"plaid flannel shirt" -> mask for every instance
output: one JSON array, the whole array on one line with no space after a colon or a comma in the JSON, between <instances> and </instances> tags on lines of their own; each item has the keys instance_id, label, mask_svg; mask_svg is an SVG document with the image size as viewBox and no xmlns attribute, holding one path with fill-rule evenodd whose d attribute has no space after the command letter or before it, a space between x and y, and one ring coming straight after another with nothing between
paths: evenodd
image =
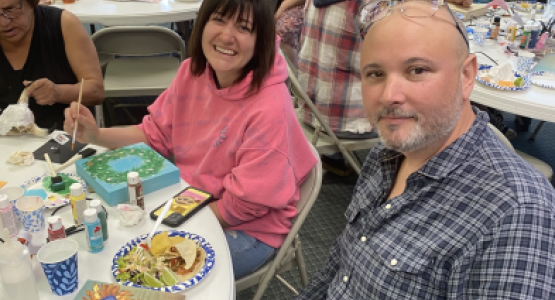
<instances>
[{"instance_id":1,"label":"plaid flannel shirt","mask_svg":"<svg viewBox=\"0 0 555 300\"><path fill-rule=\"evenodd\" d=\"M354 192L352 201L346 212L347 226L330 251L330 256L324 267L316 274L297 300L320 299L526 299L555 299L555 191L548 181L535 169L502 144L488 126L486 113L479 113L470 130L430 160L416 172L409 176L404 194L384 202L392 187L403 156L379 144L369 153Z\"/></svg>"},{"instance_id":2,"label":"plaid flannel shirt","mask_svg":"<svg viewBox=\"0 0 555 300\"><path fill-rule=\"evenodd\" d=\"M299 83L317 107L334 132L345 131L360 133L370 132L372 128L367 119L363 109L360 79L360 53L362 42L355 24L354 19L361 6L362 0L344 1L321 8L316 8L311 0L307 0L305 6L305 16L303 29L301 35L301 43L297 65ZM317 126L317 122L307 106L301 106L304 121Z\"/></svg>"}]
</instances>

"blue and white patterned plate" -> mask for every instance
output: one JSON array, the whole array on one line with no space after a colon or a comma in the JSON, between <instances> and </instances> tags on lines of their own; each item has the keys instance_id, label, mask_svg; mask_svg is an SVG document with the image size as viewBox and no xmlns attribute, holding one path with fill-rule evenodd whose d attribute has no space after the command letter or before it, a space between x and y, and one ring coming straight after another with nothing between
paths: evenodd
<instances>
[{"instance_id":1,"label":"blue and white patterned plate","mask_svg":"<svg viewBox=\"0 0 555 300\"><path fill-rule=\"evenodd\" d=\"M529 74L530 78L532 84L542 87L550 89L555 89L555 72L547 71L534 71Z\"/></svg>"},{"instance_id":2,"label":"blue and white patterned plate","mask_svg":"<svg viewBox=\"0 0 555 300\"><path fill-rule=\"evenodd\" d=\"M25 189L25 196L38 196L42 198L45 206L45 208L53 208L62 206L70 203L69 197L65 195L58 194L58 193L45 190L42 184L42 180L46 177L50 177L52 175L50 173L46 173L40 176L34 177L24 182L21 187ZM59 172L58 174L64 174L75 180L81 184L84 192L86 193L86 184L84 180L76 174L72 173Z\"/></svg>"},{"instance_id":3,"label":"blue and white patterned plate","mask_svg":"<svg viewBox=\"0 0 555 300\"><path fill-rule=\"evenodd\" d=\"M480 75L487 73L487 71L493 66L487 65L479 65L479 68L478 73L476 77L476 80L490 87L502 90L511 91L522 91L526 89L530 86L530 76L521 76L518 72L514 71L514 76L517 77L523 77L525 82L524 86L520 87L506 87L500 86L496 84L490 83L481 78Z\"/></svg>"},{"instance_id":4,"label":"blue and white patterned plate","mask_svg":"<svg viewBox=\"0 0 555 300\"><path fill-rule=\"evenodd\" d=\"M123 281L115 279L118 283L123 285L165 292L177 293L193 287L195 286L206 277L213 268L215 263L215 253L210 243L209 243L201 236L191 233L182 231L168 230L167 232L170 237L176 236L190 239L194 241L199 241L199 243L206 253L206 258L204 266L201 269L195 276L187 281L178 283L176 285L157 288L142 286L129 281ZM144 234L132 240L123 246L116 254L113 259L112 267L111 268L114 279L119 273L119 269L116 261L121 257L126 255L132 249L140 244L146 238L148 234ZM155 235L161 233L158 230Z\"/></svg>"},{"instance_id":5,"label":"blue and white patterned plate","mask_svg":"<svg viewBox=\"0 0 555 300\"><path fill-rule=\"evenodd\" d=\"M523 12L530 12L532 8L533 4L531 2L525 1L516 1L518 2L513 2L509 3L507 3L515 9L515 10ZM536 9L536 13L543 13L544 9L544 3L538 3L536 4L541 5L541 9ZM529 5L529 7L528 8L524 8L520 5L523 3L528 3Z\"/></svg>"}]
</instances>

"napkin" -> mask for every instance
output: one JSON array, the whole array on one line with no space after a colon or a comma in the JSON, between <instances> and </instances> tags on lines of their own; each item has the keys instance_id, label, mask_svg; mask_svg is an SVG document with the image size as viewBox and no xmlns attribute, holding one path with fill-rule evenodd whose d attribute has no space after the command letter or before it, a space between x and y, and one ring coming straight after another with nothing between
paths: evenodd
<instances>
[{"instance_id":1,"label":"napkin","mask_svg":"<svg viewBox=\"0 0 555 300\"><path fill-rule=\"evenodd\" d=\"M135 225L139 223L143 219L144 215L144 211L139 207L135 205L125 204L118 204L117 207L120 225L124 227L130 227Z\"/></svg>"},{"instance_id":2,"label":"napkin","mask_svg":"<svg viewBox=\"0 0 555 300\"><path fill-rule=\"evenodd\" d=\"M491 83L498 83L499 81L503 81L514 82L515 78L514 73L512 69L512 67L510 63L506 63L501 65L490 68L488 72L482 77L486 77Z\"/></svg>"}]
</instances>

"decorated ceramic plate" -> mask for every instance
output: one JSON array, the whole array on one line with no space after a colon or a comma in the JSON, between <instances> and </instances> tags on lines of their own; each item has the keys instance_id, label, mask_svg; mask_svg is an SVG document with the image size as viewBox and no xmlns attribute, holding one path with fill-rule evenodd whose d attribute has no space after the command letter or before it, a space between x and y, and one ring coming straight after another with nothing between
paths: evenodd
<instances>
[{"instance_id":1,"label":"decorated ceramic plate","mask_svg":"<svg viewBox=\"0 0 555 300\"><path fill-rule=\"evenodd\" d=\"M530 2L524 1L516 1L518 2L513 2L509 3L515 10L523 12L530 12L534 4ZM540 6L539 9L536 9L536 13L543 13L544 9L544 4L542 3L536 3Z\"/></svg>"},{"instance_id":2,"label":"decorated ceramic plate","mask_svg":"<svg viewBox=\"0 0 555 300\"><path fill-rule=\"evenodd\" d=\"M547 71L534 71L529 74L531 83L538 86L551 89L555 89L555 72Z\"/></svg>"},{"instance_id":3,"label":"decorated ceramic plate","mask_svg":"<svg viewBox=\"0 0 555 300\"><path fill-rule=\"evenodd\" d=\"M480 65L479 68L478 73L476 77L476 80L490 87L502 90L511 91L522 91L526 89L530 86L530 76L521 76L518 72L514 71L514 76L518 78L518 77L522 77L525 83L522 87L506 87L491 83L481 78L481 76L485 75L489 70L492 66L488 65Z\"/></svg>"},{"instance_id":4,"label":"decorated ceramic plate","mask_svg":"<svg viewBox=\"0 0 555 300\"><path fill-rule=\"evenodd\" d=\"M65 187L63 190L57 191L51 191L50 184L51 175L48 173L41 176L34 177L24 182L24 183L21 187L25 189L25 196L38 196L42 198L46 208L53 208L65 205L69 203L69 189L71 184L76 183L81 183L84 192L86 192L86 185L83 179L75 174L61 172L57 174L62 177Z\"/></svg>"},{"instance_id":5,"label":"decorated ceramic plate","mask_svg":"<svg viewBox=\"0 0 555 300\"><path fill-rule=\"evenodd\" d=\"M215 253L210 243L209 243L201 236L191 233L182 231L168 230L167 232L169 237L182 237L190 239L199 243L199 245L205 251L206 255L204 264L197 273L189 280L175 284L176 285L155 288L153 287L143 286L130 281L124 281L117 279L117 276L120 272L117 262L119 258L128 254L132 249L140 244L147 236L147 234L142 235L132 240L119 249L115 255L112 262L111 270L116 282L123 285L160 291L173 293L180 292L198 285L210 272L213 268L215 263ZM155 235L160 234L159 230Z\"/></svg>"}]
</instances>

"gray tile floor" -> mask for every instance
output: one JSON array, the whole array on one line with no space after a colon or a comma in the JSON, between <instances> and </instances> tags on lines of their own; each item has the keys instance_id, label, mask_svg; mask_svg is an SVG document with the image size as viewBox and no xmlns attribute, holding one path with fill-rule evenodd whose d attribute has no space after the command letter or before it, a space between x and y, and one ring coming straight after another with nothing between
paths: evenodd
<instances>
[{"instance_id":1,"label":"gray tile floor","mask_svg":"<svg viewBox=\"0 0 555 300\"><path fill-rule=\"evenodd\" d=\"M323 185L318 199L300 231L301 239L309 277L313 275L326 261L329 248L346 225L343 213L348 205L357 177L354 175L344 178L328 173L323 176ZM534 141L527 140L539 122L533 119L529 132L519 133L517 138L511 141L515 148L532 155L546 162L553 168L555 167L555 123L546 123ZM271 282L262 299L290 299L295 295L274 278ZM292 270L286 273L283 277L296 288L301 288L300 279L296 270ZM243 300L252 299L255 289L254 288L237 293L236 300ZM506 125L514 129L514 115L504 114ZM359 153L363 158L366 153Z\"/></svg>"}]
</instances>

